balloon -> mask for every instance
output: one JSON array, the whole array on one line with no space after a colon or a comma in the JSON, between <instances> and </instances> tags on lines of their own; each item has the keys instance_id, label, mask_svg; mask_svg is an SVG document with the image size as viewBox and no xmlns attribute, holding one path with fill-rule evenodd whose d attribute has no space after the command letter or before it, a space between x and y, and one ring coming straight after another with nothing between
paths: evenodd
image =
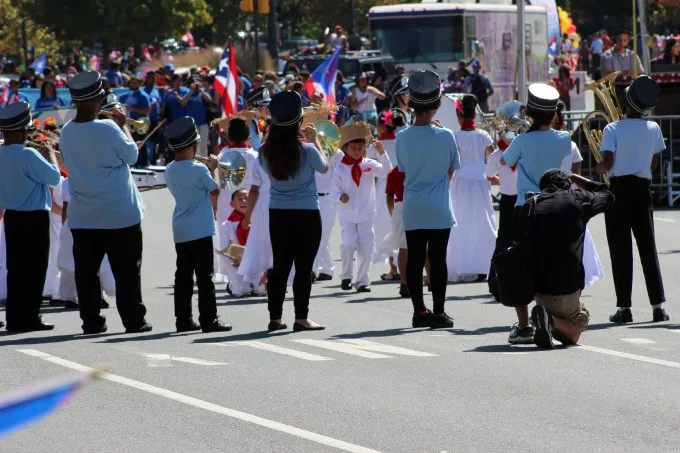
<instances>
[{"instance_id":1,"label":"balloon","mask_svg":"<svg viewBox=\"0 0 680 453\"><path fill-rule=\"evenodd\" d=\"M571 18L570 17L566 19L568 20L566 20L570 27L571 26L573 25L573 22Z\"/></svg>"},{"instance_id":2,"label":"balloon","mask_svg":"<svg viewBox=\"0 0 680 453\"><path fill-rule=\"evenodd\" d=\"M565 11L560 9L559 14L559 18L562 19L567 19L568 17L568 13Z\"/></svg>"},{"instance_id":3,"label":"balloon","mask_svg":"<svg viewBox=\"0 0 680 453\"><path fill-rule=\"evenodd\" d=\"M574 48L574 49L578 49L580 45L580 42L578 41L574 41L573 40L572 45Z\"/></svg>"},{"instance_id":4,"label":"balloon","mask_svg":"<svg viewBox=\"0 0 680 453\"><path fill-rule=\"evenodd\" d=\"M571 34L576 32L576 27L573 25L572 25L565 31L569 34Z\"/></svg>"}]
</instances>

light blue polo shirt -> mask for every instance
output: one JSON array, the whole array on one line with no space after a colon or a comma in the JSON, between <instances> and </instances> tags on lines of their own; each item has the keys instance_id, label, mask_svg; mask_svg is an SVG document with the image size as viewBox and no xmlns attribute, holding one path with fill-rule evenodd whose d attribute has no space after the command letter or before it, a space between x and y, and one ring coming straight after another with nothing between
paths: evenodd
<instances>
[{"instance_id":1,"label":"light blue polo shirt","mask_svg":"<svg viewBox=\"0 0 680 453\"><path fill-rule=\"evenodd\" d=\"M657 123L643 119L635 119L631 118L608 124L603 131L601 147L602 152L614 152L614 164L608 173L610 177L633 175L642 178L652 180L651 163L654 155L666 149L661 129Z\"/></svg>"},{"instance_id":2,"label":"light blue polo shirt","mask_svg":"<svg viewBox=\"0 0 680 453\"><path fill-rule=\"evenodd\" d=\"M526 195L529 192L540 193L539 183L542 176L547 170L561 167L562 160L571 153L571 141L570 134L565 131L551 130L545 131L535 131L522 134L516 137L502 156L507 165L511 166L518 162L517 173L517 190L518 194L516 206L523 206Z\"/></svg>"},{"instance_id":3,"label":"light blue polo shirt","mask_svg":"<svg viewBox=\"0 0 680 453\"><path fill-rule=\"evenodd\" d=\"M215 232L215 222L209 193L219 189L219 185L211 176L206 166L202 164L187 160L170 162L165 171L166 184L176 203L172 216L173 235L175 243L182 243L213 236Z\"/></svg>"},{"instance_id":4,"label":"light blue polo shirt","mask_svg":"<svg viewBox=\"0 0 680 453\"><path fill-rule=\"evenodd\" d=\"M261 153L259 157L259 161L265 171L269 176L271 181L270 198L270 209L286 209L315 210L319 209L315 172L322 172L326 166L325 160L315 146L310 144L300 144L300 165L297 174L292 178L285 181L275 179L270 172L267 161Z\"/></svg>"},{"instance_id":5,"label":"light blue polo shirt","mask_svg":"<svg viewBox=\"0 0 680 453\"><path fill-rule=\"evenodd\" d=\"M112 120L105 119L82 123L71 121L63 126L60 141L60 151L68 172L70 181L69 190L71 198L68 215L71 229L117 229L129 227L140 223L143 217L144 207L128 166L136 164L138 157L138 151L136 143L128 138Z\"/></svg>"},{"instance_id":6,"label":"light blue polo shirt","mask_svg":"<svg viewBox=\"0 0 680 453\"><path fill-rule=\"evenodd\" d=\"M449 171L460 168L460 157L454 135L449 129L432 126L417 126L413 125L397 133L396 144L397 164L400 170L405 173L403 209L404 230L435 229L445 229L453 227L456 223L451 202Z\"/></svg>"},{"instance_id":7,"label":"light blue polo shirt","mask_svg":"<svg viewBox=\"0 0 680 453\"><path fill-rule=\"evenodd\" d=\"M19 211L27 211L50 210L52 205L48 186L55 186L59 184L60 178L60 172L58 168L45 160L35 149L19 144L0 146L0 209L9 209Z\"/></svg>"},{"instance_id":8,"label":"light blue polo shirt","mask_svg":"<svg viewBox=\"0 0 680 453\"><path fill-rule=\"evenodd\" d=\"M258 125L258 120L256 119L251 122L249 126L250 134L250 143L253 150L257 151L260 147L262 143L262 140L260 136Z\"/></svg>"}]
</instances>

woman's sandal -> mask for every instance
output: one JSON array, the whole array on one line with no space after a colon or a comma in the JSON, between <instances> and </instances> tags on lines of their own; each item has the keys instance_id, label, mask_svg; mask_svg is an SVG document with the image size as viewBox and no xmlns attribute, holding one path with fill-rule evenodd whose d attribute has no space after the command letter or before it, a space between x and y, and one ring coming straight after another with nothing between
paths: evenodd
<instances>
[{"instance_id":1,"label":"woman's sandal","mask_svg":"<svg viewBox=\"0 0 680 453\"><path fill-rule=\"evenodd\" d=\"M385 273L387 274L382 274L380 277L382 281L399 281L402 279L401 278L400 274Z\"/></svg>"}]
</instances>

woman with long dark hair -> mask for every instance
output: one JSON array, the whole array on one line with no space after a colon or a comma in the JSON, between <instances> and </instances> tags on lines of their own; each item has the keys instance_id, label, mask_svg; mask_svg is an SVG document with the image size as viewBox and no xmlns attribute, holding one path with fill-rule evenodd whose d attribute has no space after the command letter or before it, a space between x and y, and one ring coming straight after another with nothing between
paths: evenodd
<instances>
[{"instance_id":1,"label":"woman with long dark hair","mask_svg":"<svg viewBox=\"0 0 680 453\"><path fill-rule=\"evenodd\" d=\"M517 163L517 189L518 195L514 214L519 215L519 211L525 202L527 194L540 192L539 182L543 174L549 169L560 168L564 159L571 154L571 138L569 132L553 130L552 126L555 120L560 94L555 88L545 84L536 83L531 85L528 90L527 115L532 121L531 125L527 132L516 137L512 142L501 158L501 165L513 166ZM514 333L515 329L522 333L522 339L516 338L514 342L526 343L533 339L534 330L531 326L529 320L528 306L515 307L518 318L518 325L512 328ZM511 331L510 343L514 337Z\"/></svg>"},{"instance_id":2,"label":"woman with long dark hair","mask_svg":"<svg viewBox=\"0 0 680 453\"><path fill-rule=\"evenodd\" d=\"M310 125L301 130L303 114L301 97L295 92L280 92L272 97L269 107L271 118L271 126L264 143L260 148L259 161L271 180L269 226L273 257L273 267L269 273L268 284L268 305L270 316L269 331L286 329L287 325L281 320L288 276L294 263L296 270L293 286L295 313L294 331L321 330L325 328L307 319L312 281L311 279L313 263L320 244L322 227L315 176L315 172L324 173L328 171L328 166L317 137L316 129Z\"/></svg>"},{"instance_id":3,"label":"woman with long dark hair","mask_svg":"<svg viewBox=\"0 0 680 453\"><path fill-rule=\"evenodd\" d=\"M66 105L65 101L60 97L58 96L54 82L47 80L42 84L40 96L37 100L35 106L35 110L45 109L52 108L65 107Z\"/></svg>"},{"instance_id":4,"label":"woman with long dark hair","mask_svg":"<svg viewBox=\"0 0 680 453\"><path fill-rule=\"evenodd\" d=\"M665 45L663 54L653 61L654 64L680 64L680 41L673 38L669 38L665 40Z\"/></svg>"}]
</instances>

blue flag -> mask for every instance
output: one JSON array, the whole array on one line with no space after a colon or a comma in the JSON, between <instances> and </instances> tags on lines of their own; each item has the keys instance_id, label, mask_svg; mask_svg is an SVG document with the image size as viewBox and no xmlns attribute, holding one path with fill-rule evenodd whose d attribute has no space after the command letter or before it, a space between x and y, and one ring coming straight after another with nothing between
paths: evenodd
<instances>
[{"instance_id":1,"label":"blue flag","mask_svg":"<svg viewBox=\"0 0 680 453\"><path fill-rule=\"evenodd\" d=\"M31 65L32 68L36 70L34 71L39 74L43 73L44 69L45 69L47 56L45 53L38 57L37 57Z\"/></svg>"}]
</instances>

